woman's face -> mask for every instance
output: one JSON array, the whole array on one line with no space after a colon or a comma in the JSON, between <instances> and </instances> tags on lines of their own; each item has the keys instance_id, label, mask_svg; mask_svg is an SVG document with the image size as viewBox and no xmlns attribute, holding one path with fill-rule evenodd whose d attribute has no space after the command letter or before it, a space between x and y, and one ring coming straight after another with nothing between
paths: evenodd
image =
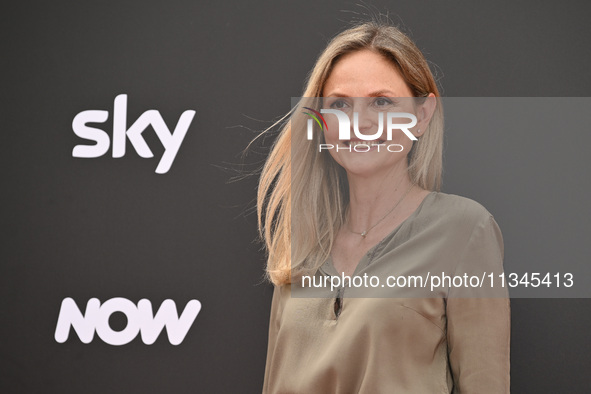
<instances>
[{"instance_id":1,"label":"woman's face","mask_svg":"<svg viewBox=\"0 0 591 394\"><path fill-rule=\"evenodd\" d=\"M405 163L413 142L405 133L398 129L393 130L391 141L386 140L387 112L410 112L418 117L411 91L393 64L381 55L369 50L360 50L344 56L336 63L326 82L322 93L324 109L338 109L349 115L351 126L351 140L339 140L339 127L337 117L332 114L324 115L328 126L325 135L325 142L336 147L329 150L333 158L350 174L369 176L390 171L398 165ZM374 134L379 130L379 115L383 120L383 132L378 141L364 141L368 145L356 147L356 144L364 142L357 138L353 130L353 112L358 113L358 131L365 135ZM394 123L407 124L411 120L407 118L394 118ZM416 126L408 130L417 136L422 121ZM375 144L385 144L379 147Z\"/></svg>"}]
</instances>

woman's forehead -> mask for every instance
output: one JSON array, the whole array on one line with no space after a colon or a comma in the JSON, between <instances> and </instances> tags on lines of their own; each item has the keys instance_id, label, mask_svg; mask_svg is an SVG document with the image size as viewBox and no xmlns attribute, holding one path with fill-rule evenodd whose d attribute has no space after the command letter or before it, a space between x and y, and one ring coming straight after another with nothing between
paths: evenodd
<instances>
[{"instance_id":1,"label":"woman's forehead","mask_svg":"<svg viewBox=\"0 0 591 394\"><path fill-rule=\"evenodd\" d=\"M325 97L339 96L352 97L369 97L378 95L382 96L399 97L412 96L411 92L406 83L394 64L383 56L375 52L368 50L361 50L346 55L337 61L327 79L322 94Z\"/></svg>"}]
</instances>

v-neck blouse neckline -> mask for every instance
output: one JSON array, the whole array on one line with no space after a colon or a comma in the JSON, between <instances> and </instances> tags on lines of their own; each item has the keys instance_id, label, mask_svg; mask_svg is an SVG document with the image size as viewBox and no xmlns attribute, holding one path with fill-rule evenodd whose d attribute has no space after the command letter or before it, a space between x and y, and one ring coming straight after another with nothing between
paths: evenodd
<instances>
[{"instance_id":1,"label":"v-neck blouse neckline","mask_svg":"<svg viewBox=\"0 0 591 394\"><path fill-rule=\"evenodd\" d=\"M408 218L407 218L375 245L370 248L363 256L357 264L353 273L351 276L357 275L360 270L368 266L376 255L387 241L393 238L399 231L403 227L408 223L409 223L417 217L428 199L438 193L437 191L432 191L425 196L419 205ZM329 255L326 261L319 269L322 274L334 276L334 275L339 276L340 274L333 265L332 255Z\"/></svg>"}]
</instances>

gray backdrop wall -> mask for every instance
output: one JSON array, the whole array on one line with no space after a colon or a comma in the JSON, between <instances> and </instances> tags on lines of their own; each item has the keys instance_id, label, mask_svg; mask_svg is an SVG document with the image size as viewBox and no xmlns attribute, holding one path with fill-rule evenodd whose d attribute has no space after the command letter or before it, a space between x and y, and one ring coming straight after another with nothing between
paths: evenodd
<instances>
[{"instance_id":1,"label":"gray backdrop wall","mask_svg":"<svg viewBox=\"0 0 591 394\"><path fill-rule=\"evenodd\" d=\"M264 257L257 242L253 213L256 177L229 183L237 169L252 170L265 158L260 145L244 160L239 154L254 135L290 109L290 97L300 95L304 79L327 40L363 14L388 11L391 19L407 31L431 62L445 97L586 97L591 86L589 5L583 2L527 1L501 2L445 1L371 1L360 7L352 1L245 2L153 1L95 2L22 2L5 6L2 25L2 105L3 231L0 268L1 339L0 344L0 392L120 393L247 393L260 392L263 379L271 287L262 282ZM446 144L444 191L479 200L494 214L505 235L506 260L533 259L540 254L553 257L558 265L567 260L589 261L587 217L589 125L562 131L562 140L535 137L504 141L512 149L491 151L476 134L469 143L458 134L448 133ZM516 393L583 393L591 387L590 366L591 302L587 299L514 299L512 303L512 391ZM125 298L135 304L145 297L156 310L165 299L173 299L180 311L194 298L203 306L180 346L172 346L163 332L152 345L145 345L139 336L124 346L113 346L97 338L85 345L72 330L64 344L54 339L61 302L70 296L83 312L89 299ZM157 110L171 130L186 109L196 113L169 172L154 173L165 151L152 127L142 134L154 157L142 158L128 141L124 157L113 158L114 98L126 93L128 127L147 110ZM89 110L107 111L108 121L88 125L100 128L109 139L106 154L94 159L72 157L73 147L87 142L74 133L72 123L77 114ZM131 323L118 311L108 321L115 332ZM548 146L568 147L554 151L543 150Z\"/></svg>"}]
</instances>

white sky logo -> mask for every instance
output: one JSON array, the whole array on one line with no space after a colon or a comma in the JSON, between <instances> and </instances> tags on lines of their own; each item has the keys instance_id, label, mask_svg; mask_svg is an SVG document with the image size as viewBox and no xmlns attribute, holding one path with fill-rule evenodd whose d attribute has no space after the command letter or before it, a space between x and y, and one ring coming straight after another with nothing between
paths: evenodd
<instances>
[{"instance_id":1,"label":"white sky logo","mask_svg":"<svg viewBox=\"0 0 591 394\"><path fill-rule=\"evenodd\" d=\"M114 99L113 122L113 146L112 157L119 158L125 155L127 138L140 157L147 158L155 157L141 134L150 126L154 129L165 150L156 169L156 173L161 174L167 173L173 162L195 114L194 110L187 110L182 113L173 132L172 133L157 110L147 110L127 129L127 95L121 94ZM73 131L77 136L90 141L94 141L95 145L79 145L75 146L72 153L73 157L82 158L96 158L102 156L108 152L110 145L109 135L102 129L88 126L87 123L103 123L108 120L109 112L102 110L86 110L76 115L72 123Z\"/></svg>"},{"instance_id":2,"label":"white sky logo","mask_svg":"<svg viewBox=\"0 0 591 394\"><path fill-rule=\"evenodd\" d=\"M64 343L69 336L71 326L82 342L88 344L93 340L95 331L104 342L111 345L123 345L129 343L140 333L142 341L148 345L153 344L165 326L171 345L180 345L201 309L201 303L196 300L190 300L179 317L174 301L169 299L163 302L156 314L153 314L151 301L144 299L140 300L137 306L129 300L124 298L113 298L102 303L96 298L90 299L87 304L85 314L81 312L72 298L65 298L62 303L55 331L55 340L59 343ZM109 317L117 311L125 314L127 318L127 325L122 331L114 331L109 324Z\"/></svg>"}]
</instances>

